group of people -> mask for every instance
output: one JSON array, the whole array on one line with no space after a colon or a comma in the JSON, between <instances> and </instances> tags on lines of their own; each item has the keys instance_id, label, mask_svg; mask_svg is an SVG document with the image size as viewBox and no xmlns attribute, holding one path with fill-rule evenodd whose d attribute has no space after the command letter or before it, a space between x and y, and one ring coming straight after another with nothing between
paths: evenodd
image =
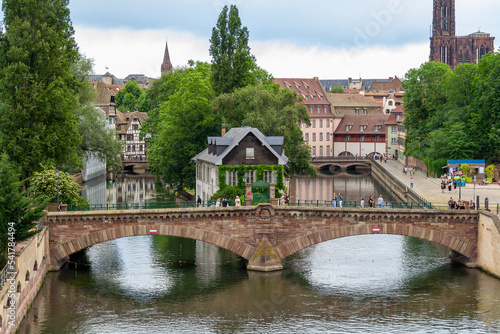
<instances>
[{"instance_id":1,"label":"group of people","mask_svg":"<svg viewBox=\"0 0 500 334\"><path fill-rule=\"evenodd\" d=\"M448 202L449 209L456 209L467 210L465 209L471 210L475 210L475 204L472 199L469 202L460 200L458 202L454 201L452 197L450 197L450 199Z\"/></svg>"},{"instance_id":2,"label":"group of people","mask_svg":"<svg viewBox=\"0 0 500 334\"><path fill-rule=\"evenodd\" d=\"M415 174L416 169L416 165L415 167L410 166L408 167L409 166L404 166L402 171L404 176L409 174L410 176Z\"/></svg>"},{"instance_id":3,"label":"group of people","mask_svg":"<svg viewBox=\"0 0 500 334\"><path fill-rule=\"evenodd\" d=\"M334 192L332 199L332 201L333 207L337 207L337 204L340 207L344 206L343 205L343 198L340 192L338 195L335 193Z\"/></svg>"},{"instance_id":4,"label":"group of people","mask_svg":"<svg viewBox=\"0 0 500 334\"><path fill-rule=\"evenodd\" d=\"M217 198L215 205L215 207L227 207L229 206L228 201L225 197L221 198ZM237 197L236 195L235 201L234 199L235 206L241 206L241 200L238 195ZM201 207L202 203L200 196L198 196L197 199L197 207Z\"/></svg>"},{"instance_id":5,"label":"group of people","mask_svg":"<svg viewBox=\"0 0 500 334\"><path fill-rule=\"evenodd\" d=\"M378 205L378 207L382 207L383 206L385 202L382 195L379 195L379 197L377 200L377 204L375 202L372 195L371 197L370 195L368 202L368 207L376 207L376 205ZM365 206L365 202L363 197L361 200L361 207L364 208Z\"/></svg>"}]
</instances>

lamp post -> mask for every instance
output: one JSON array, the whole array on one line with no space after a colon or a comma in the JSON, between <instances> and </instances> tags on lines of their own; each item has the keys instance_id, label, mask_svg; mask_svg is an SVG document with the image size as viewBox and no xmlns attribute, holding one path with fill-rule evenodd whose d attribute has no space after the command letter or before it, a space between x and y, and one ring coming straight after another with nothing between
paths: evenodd
<instances>
[{"instance_id":1,"label":"lamp post","mask_svg":"<svg viewBox=\"0 0 500 334\"><path fill-rule=\"evenodd\" d=\"M59 211L62 209L59 206L59 172L60 171L56 170L57 184L57 211Z\"/></svg>"}]
</instances>

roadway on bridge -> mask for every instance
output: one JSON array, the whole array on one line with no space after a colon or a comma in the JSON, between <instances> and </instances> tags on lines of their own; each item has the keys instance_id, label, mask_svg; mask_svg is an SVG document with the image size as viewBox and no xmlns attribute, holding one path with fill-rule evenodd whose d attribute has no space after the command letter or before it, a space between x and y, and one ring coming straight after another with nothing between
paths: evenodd
<instances>
[{"instance_id":1,"label":"roadway on bridge","mask_svg":"<svg viewBox=\"0 0 500 334\"><path fill-rule=\"evenodd\" d=\"M446 189L443 194L440 187L441 182L440 178L427 177L425 173L418 171L413 175L414 181L413 190L419 194L422 197L429 201L434 205L439 206L446 206L451 196L455 200L459 200L460 191L458 187L450 192ZM492 211L496 213L497 204L500 204L500 187L497 183L484 186L475 185L475 195L480 197L480 208L484 208L484 202L485 198L488 198L490 204L489 206ZM402 182L410 187L410 174L403 175L403 166L399 161L389 160L385 163L381 161L381 165ZM466 186L461 188L461 198L468 201L474 198L474 202L476 202L474 195L474 184L467 184Z\"/></svg>"}]
</instances>

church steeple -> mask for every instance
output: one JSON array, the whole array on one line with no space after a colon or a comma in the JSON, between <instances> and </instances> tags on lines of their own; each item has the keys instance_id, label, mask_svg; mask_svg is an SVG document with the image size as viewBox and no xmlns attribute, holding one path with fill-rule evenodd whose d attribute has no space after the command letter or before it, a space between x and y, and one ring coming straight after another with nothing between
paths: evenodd
<instances>
[{"instance_id":1,"label":"church steeple","mask_svg":"<svg viewBox=\"0 0 500 334\"><path fill-rule=\"evenodd\" d=\"M163 62L161 66L161 72L168 72L168 71L172 70L173 67L170 59L168 47L168 43L166 42L164 57Z\"/></svg>"},{"instance_id":2,"label":"church steeple","mask_svg":"<svg viewBox=\"0 0 500 334\"><path fill-rule=\"evenodd\" d=\"M433 26L433 36L455 36L455 0L434 0Z\"/></svg>"}]
</instances>

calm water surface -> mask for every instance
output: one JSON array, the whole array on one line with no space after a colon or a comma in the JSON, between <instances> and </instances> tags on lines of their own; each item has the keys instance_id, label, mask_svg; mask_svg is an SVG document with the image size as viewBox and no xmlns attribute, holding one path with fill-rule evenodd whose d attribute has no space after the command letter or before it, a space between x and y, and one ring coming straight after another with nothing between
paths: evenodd
<instances>
[{"instance_id":1,"label":"calm water surface","mask_svg":"<svg viewBox=\"0 0 500 334\"><path fill-rule=\"evenodd\" d=\"M87 250L86 270L67 269L49 274L20 330L24 333L300 333L500 333L500 281L477 270L466 268L448 261L448 249L418 239L389 235L365 235L332 240L304 250L287 259L282 272L270 273L247 272L239 258L233 254L203 242L164 236L143 236L119 239L93 246ZM358 176L352 186L344 181L346 197L365 196L363 189L377 193L384 190ZM360 193L349 193L350 188L359 189Z\"/></svg>"}]
</instances>

